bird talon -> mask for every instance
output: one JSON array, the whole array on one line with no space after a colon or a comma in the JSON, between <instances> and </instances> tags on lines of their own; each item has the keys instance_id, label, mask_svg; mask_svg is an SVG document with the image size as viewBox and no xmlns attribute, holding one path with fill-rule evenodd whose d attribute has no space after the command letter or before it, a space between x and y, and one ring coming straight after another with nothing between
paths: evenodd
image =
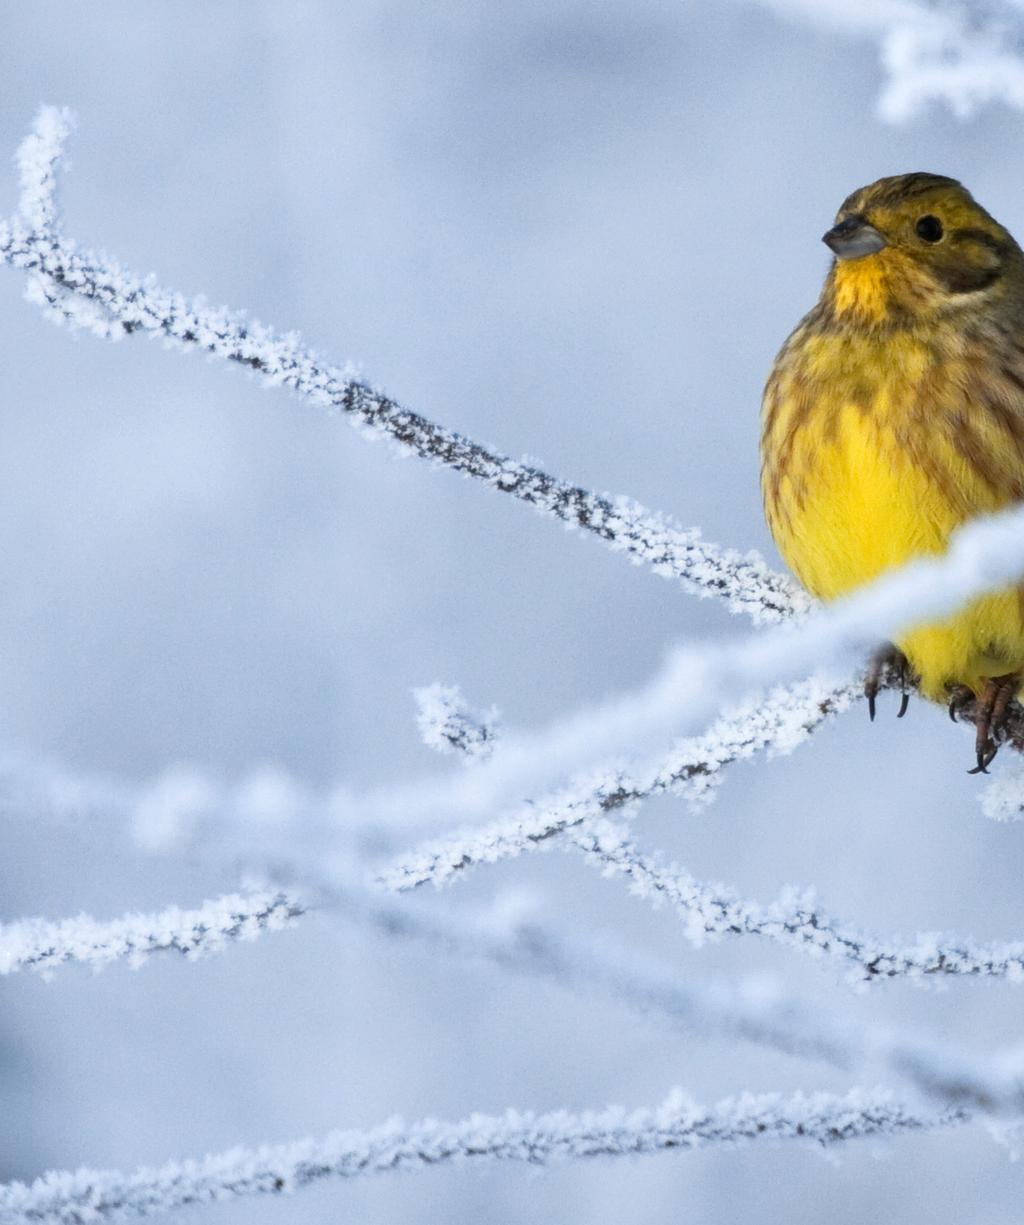
<instances>
[{"instance_id":1,"label":"bird talon","mask_svg":"<svg viewBox=\"0 0 1024 1225\"><path fill-rule=\"evenodd\" d=\"M965 685L956 685L951 689L948 710L951 721L957 724L959 711L974 699L974 692Z\"/></svg>"},{"instance_id":2,"label":"bird talon","mask_svg":"<svg viewBox=\"0 0 1024 1225\"><path fill-rule=\"evenodd\" d=\"M986 682L984 690L978 701L976 720L976 735L975 744L977 765L968 773L975 774L989 774L988 767L997 755L1004 732L1009 704L1021 682L1018 674L1009 674L1004 676L989 678Z\"/></svg>"},{"instance_id":3,"label":"bird talon","mask_svg":"<svg viewBox=\"0 0 1024 1225\"><path fill-rule=\"evenodd\" d=\"M907 660L901 651L891 643L885 643L870 655L864 685L864 694L867 700L870 721L875 722L877 710L877 696L884 683L891 685L894 679L898 679L902 692L897 718L902 718L906 712L909 702L909 694L907 690Z\"/></svg>"}]
</instances>

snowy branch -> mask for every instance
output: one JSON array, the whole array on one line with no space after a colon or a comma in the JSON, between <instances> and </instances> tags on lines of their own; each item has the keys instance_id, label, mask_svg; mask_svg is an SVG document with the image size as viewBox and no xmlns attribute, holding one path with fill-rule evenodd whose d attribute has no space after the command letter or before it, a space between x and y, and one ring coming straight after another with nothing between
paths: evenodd
<instances>
[{"instance_id":1,"label":"snowy branch","mask_svg":"<svg viewBox=\"0 0 1024 1225\"><path fill-rule=\"evenodd\" d=\"M0 228L0 260L43 278L64 320L110 339L140 332L182 348L200 350L250 370L267 385L288 387L318 407L340 412L369 435L388 438L404 451L477 479L575 527L588 531L612 547L683 583L688 592L723 599L734 612L746 612L757 623L772 623L809 609L811 601L788 577L772 572L756 554L723 550L627 498L598 495L474 442L412 412L343 369L323 362L293 334L281 335L239 313L210 307L137 277L95 253L81 253L55 229L54 174L67 133L67 112L45 107L19 154L23 186L21 216Z\"/></svg>"},{"instance_id":2,"label":"snowy branch","mask_svg":"<svg viewBox=\"0 0 1024 1225\"><path fill-rule=\"evenodd\" d=\"M637 953L528 920L519 905L503 903L486 913L460 911L456 916L410 905L349 880L342 886L333 880L316 883L307 901L281 892L221 898L189 913L171 909L153 917L133 915L104 925L83 917L61 923L26 922L0 929L0 973L28 967L46 972L71 959L99 968L120 957L138 966L150 953L173 950L193 958L283 926L314 909L377 930L387 937L425 942L449 955L490 962L510 972L549 979L563 989L616 1000L640 1014L658 1016L693 1033L720 1038L729 1035L797 1057L815 1059L847 1071L883 1073L946 1106L965 1106L986 1112L1024 1113L1024 1091L1014 1059L971 1058L910 1035L864 1028L769 987L763 981L754 986L701 985L684 982L677 973Z\"/></svg>"},{"instance_id":3,"label":"snowy branch","mask_svg":"<svg viewBox=\"0 0 1024 1225\"><path fill-rule=\"evenodd\" d=\"M755 935L817 957L839 958L853 963L858 979L940 976L1003 978L1024 983L1024 941L978 944L965 938L920 934L912 945L870 936L835 920L815 904L812 892L788 890L770 907L741 898L722 884L702 884L677 865L662 866L657 859L641 852L610 822L591 822L573 835L572 843L609 875L623 875L629 880L632 891L657 903L668 902L685 921L687 936L696 946L721 935Z\"/></svg>"},{"instance_id":4,"label":"snowy branch","mask_svg":"<svg viewBox=\"0 0 1024 1225\"><path fill-rule=\"evenodd\" d=\"M756 991L686 985L676 973L640 956L529 920L521 905L502 902L486 914L462 911L455 916L416 906L350 880L341 886L335 881L316 883L315 902L279 891L220 897L188 912L174 908L152 915L130 914L119 920L99 922L86 916L55 922L28 920L0 927L0 975L31 967L49 978L55 966L74 961L99 969L121 958L138 968L152 952L176 951L194 959L225 948L232 941L253 939L264 931L277 930L314 911L377 930L387 937L426 942L447 954L493 963L512 972L551 979L563 988L614 998L641 1014L656 1014L689 1030L717 1036L727 1033L793 1055L821 1059L847 1069L863 1061L863 1033L855 1041L834 1018L825 1018L791 1000L768 996L762 983Z\"/></svg>"},{"instance_id":5,"label":"snowy branch","mask_svg":"<svg viewBox=\"0 0 1024 1225\"><path fill-rule=\"evenodd\" d=\"M462 876L467 868L541 848L572 842L603 868L627 878L636 892L671 902L686 920L688 935L698 943L722 935L756 935L823 958L845 960L864 978L993 977L1017 981L1024 979L1024 941L979 944L963 937L923 935L910 942L868 935L831 917L807 896L792 891L768 907L739 897L725 886L701 884L680 869L639 853L616 829L595 822L662 791L684 795L696 803L708 800L724 766L760 751L787 753L836 712L826 687L808 682L797 692L781 691L763 707L752 706L715 725L705 736L681 743L647 776L616 774L591 786L529 805L505 820L448 837L376 869L376 887L402 892L432 880L436 885ZM171 776L134 792L80 778L9 765L0 774L14 802L44 806L63 796L71 812L102 810L132 826L143 842L159 847L192 848L226 868L269 869L284 880L329 894L341 883L351 882L352 862L365 862L357 809L339 815L331 800L309 796L285 777L256 775L232 789L218 789L198 775ZM9 971L38 960L41 966L72 958L101 964L115 956L139 957L147 948L186 947L202 924L201 912L170 912L160 916L133 917L105 925L82 919L51 924L33 920L0 928L0 963ZM385 928L400 921L375 890ZM204 936L209 942L233 922L227 918ZM199 835L188 832L189 822L198 821ZM181 944L168 941L169 928Z\"/></svg>"},{"instance_id":6,"label":"snowy branch","mask_svg":"<svg viewBox=\"0 0 1024 1225\"><path fill-rule=\"evenodd\" d=\"M38 233L54 233L57 227L56 178L58 166L64 156L64 148L73 127L73 115L67 108L45 107L40 110L33 130L17 150L16 159L19 172L19 217L31 231Z\"/></svg>"},{"instance_id":7,"label":"snowy branch","mask_svg":"<svg viewBox=\"0 0 1024 1225\"><path fill-rule=\"evenodd\" d=\"M986 0L972 3L961 0L862 0L854 5L843 0L762 0L770 9L846 34L868 38L877 44L885 81L878 103L879 114L886 122L901 123L918 117L931 102L943 103L960 119L968 118L987 105L1000 102L1018 110L1024 109L1024 14L1015 0Z\"/></svg>"},{"instance_id":8,"label":"snowy branch","mask_svg":"<svg viewBox=\"0 0 1024 1225\"><path fill-rule=\"evenodd\" d=\"M766 748L777 754L791 751L817 727L851 702L854 693L845 691L843 707L832 704L829 693L809 682L794 690L781 690L762 706L753 705L729 719L723 719L698 741L682 742L645 782L620 776L581 794L531 807L514 818L434 844L390 866L377 879L386 888L401 891L431 881L439 886L473 865L513 856L560 840L579 849L608 875L625 875L633 892L657 903L668 901L685 920L687 937L697 946L722 935L755 935L820 958L836 958L853 963L856 978L992 977L1024 982L1024 941L979 944L966 938L921 934L911 943L872 936L834 919L817 906L810 891L788 890L770 907L741 898L722 884L702 884L677 865L664 866L635 847L621 829L604 818L658 792L690 793L691 800L707 799L723 765Z\"/></svg>"},{"instance_id":9,"label":"snowy branch","mask_svg":"<svg viewBox=\"0 0 1024 1225\"><path fill-rule=\"evenodd\" d=\"M479 813L499 802L510 791L526 792L557 777L593 768L604 758L633 756L646 757L695 718L725 701L818 667L849 673L857 659L886 640L899 640L902 631L949 616L979 595L1017 582L1024 573L1024 508L1019 506L967 523L952 534L946 554L918 557L802 620L799 626L785 625L751 634L737 642L674 650L658 673L642 687L560 719L537 731L507 736L490 761L457 779L420 781L404 789L423 811ZM1000 741L1020 725L1016 718L998 732ZM850 692L845 681L833 689L833 697Z\"/></svg>"},{"instance_id":10,"label":"snowy branch","mask_svg":"<svg viewBox=\"0 0 1024 1225\"><path fill-rule=\"evenodd\" d=\"M570 788L526 805L510 815L486 825L453 833L427 844L383 869L379 880L389 889L404 890L430 882L439 885L474 866L512 857L544 846L557 836L600 815L626 810L642 799L667 792L685 796L697 804L710 800L726 766L764 751L779 756L793 751L820 725L845 710L858 694L854 685L838 690L815 678L789 688L778 688L765 698L726 713L701 736L679 741L665 756L646 769L611 770L583 779Z\"/></svg>"},{"instance_id":11,"label":"snowy branch","mask_svg":"<svg viewBox=\"0 0 1024 1225\"><path fill-rule=\"evenodd\" d=\"M500 717L497 708L493 707L486 711L478 712L471 709L466 702L459 687L436 684L413 690L418 709L418 725L423 742L440 753L458 753L466 760L481 760L491 755L497 737Z\"/></svg>"},{"instance_id":12,"label":"snowy branch","mask_svg":"<svg viewBox=\"0 0 1024 1225\"><path fill-rule=\"evenodd\" d=\"M368 1131L337 1131L322 1138L250 1149L238 1148L206 1158L141 1169L132 1174L88 1170L52 1172L30 1184L12 1183L0 1187L0 1225L76 1225L160 1214L177 1209L256 1195L290 1193L325 1180L422 1169L458 1162L510 1161L536 1166L592 1157L619 1157L762 1140L797 1140L827 1147L852 1139L927 1131L965 1121L962 1111L933 1116L915 1115L885 1092L856 1090L844 1095L741 1095L705 1109L676 1091L660 1106L628 1112L620 1108L577 1114L561 1111L538 1115L511 1111L501 1116L472 1115L456 1124L426 1119L408 1126L398 1119Z\"/></svg>"},{"instance_id":13,"label":"snowy branch","mask_svg":"<svg viewBox=\"0 0 1024 1225\"><path fill-rule=\"evenodd\" d=\"M304 903L279 891L220 896L191 911L172 907L155 914L130 913L112 921L98 921L84 914L54 922L36 918L0 925L0 976L29 968L47 975L58 965L69 962L88 964L98 970L113 961L125 958L135 968L152 954L173 951L194 959L221 950L232 941L253 939L264 931L280 930L307 910Z\"/></svg>"}]
</instances>

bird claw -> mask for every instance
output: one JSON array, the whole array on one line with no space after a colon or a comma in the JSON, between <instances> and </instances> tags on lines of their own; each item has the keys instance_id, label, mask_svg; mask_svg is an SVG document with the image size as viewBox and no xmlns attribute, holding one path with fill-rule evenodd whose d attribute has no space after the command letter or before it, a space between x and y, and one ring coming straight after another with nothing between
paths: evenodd
<instances>
[{"instance_id":1,"label":"bird claw","mask_svg":"<svg viewBox=\"0 0 1024 1225\"><path fill-rule=\"evenodd\" d=\"M976 725L976 766L967 772L970 774L989 774L988 767L998 753L1000 735L1005 725L1008 708L1022 680L1016 673L999 677L989 678L986 682L984 691L978 701L978 711Z\"/></svg>"},{"instance_id":2,"label":"bird claw","mask_svg":"<svg viewBox=\"0 0 1024 1225\"><path fill-rule=\"evenodd\" d=\"M978 750L976 755L977 765L968 771L969 775L983 774L987 775L990 773L987 767L994 759L998 751L998 746L989 738L983 748Z\"/></svg>"},{"instance_id":3,"label":"bird claw","mask_svg":"<svg viewBox=\"0 0 1024 1225\"><path fill-rule=\"evenodd\" d=\"M974 700L974 692L965 685L956 685L951 689L948 710L951 721L957 724L960 710Z\"/></svg>"},{"instance_id":4,"label":"bird claw","mask_svg":"<svg viewBox=\"0 0 1024 1225\"><path fill-rule=\"evenodd\" d=\"M908 686L909 665L906 657L897 647L890 643L886 643L871 655L865 680L864 691L868 706L869 720L874 722L876 714L876 700L887 672L894 673L899 681L901 689L901 699L896 718L903 718L908 709L910 696Z\"/></svg>"}]
</instances>

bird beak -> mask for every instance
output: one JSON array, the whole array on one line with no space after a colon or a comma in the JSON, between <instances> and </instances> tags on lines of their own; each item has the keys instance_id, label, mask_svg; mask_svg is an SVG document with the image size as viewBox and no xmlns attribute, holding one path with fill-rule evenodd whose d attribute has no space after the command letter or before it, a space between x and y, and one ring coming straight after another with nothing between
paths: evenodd
<instances>
[{"instance_id":1,"label":"bird beak","mask_svg":"<svg viewBox=\"0 0 1024 1225\"><path fill-rule=\"evenodd\" d=\"M839 259L854 259L878 252L887 245L885 238L861 214L852 214L824 234L822 239Z\"/></svg>"}]
</instances>

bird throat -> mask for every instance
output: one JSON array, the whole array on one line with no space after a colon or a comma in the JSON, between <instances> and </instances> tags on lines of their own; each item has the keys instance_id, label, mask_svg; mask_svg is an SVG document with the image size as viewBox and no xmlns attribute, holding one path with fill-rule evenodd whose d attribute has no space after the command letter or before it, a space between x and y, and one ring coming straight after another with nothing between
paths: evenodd
<instances>
[{"instance_id":1,"label":"bird throat","mask_svg":"<svg viewBox=\"0 0 1024 1225\"><path fill-rule=\"evenodd\" d=\"M837 261L831 275L833 308L837 314L851 320L856 319L868 324L881 324L904 313L905 305L901 300L900 285L906 286L906 275L904 271L893 266L891 259L882 258L887 252L855 259Z\"/></svg>"}]
</instances>

